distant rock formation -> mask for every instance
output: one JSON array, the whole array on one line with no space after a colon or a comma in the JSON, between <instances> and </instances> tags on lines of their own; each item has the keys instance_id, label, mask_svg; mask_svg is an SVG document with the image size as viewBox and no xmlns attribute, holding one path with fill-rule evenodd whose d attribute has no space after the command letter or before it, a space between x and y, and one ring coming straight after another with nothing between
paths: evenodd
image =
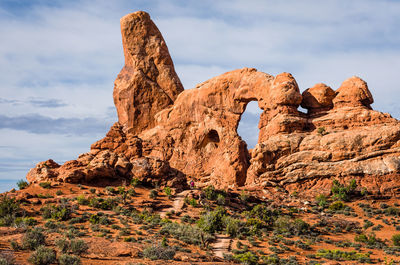
<instances>
[{"instance_id":1,"label":"distant rock formation","mask_svg":"<svg viewBox=\"0 0 400 265\"><path fill-rule=\"evenodd\" d=\"M103 139L93 144L90 152L61 166L50 160L40 163L28 172L27 179L31 182L52 179L75 183L96 181L101 178L137 178L158 184L183 188L188 178L196 180L199 185L213 184L218 187L248 186L253 187L281 186L289 190L322 192L328 190L333 179L346 180L354 178L372 191L384 193L393 192L400 188L400 122L387 114L372 110L373 99L366 82L357 77L348 78L337 91L324 84L318 84L306 90L301 94L296 81L290 73L282 73L275 77L252 68L245 68L228 72L204 82L192 89L184 90L175 70L163 37L146 12L137 12L121 18L121 29L126 64L115 81L114 100L118 114L118 120ZM263 111L260 118L258 144L249 152L246 144L237 133L237 127L249 101L256 101ZM297 109L300 105L309 111L304 114Z\"/></svg>"}]
</instances>

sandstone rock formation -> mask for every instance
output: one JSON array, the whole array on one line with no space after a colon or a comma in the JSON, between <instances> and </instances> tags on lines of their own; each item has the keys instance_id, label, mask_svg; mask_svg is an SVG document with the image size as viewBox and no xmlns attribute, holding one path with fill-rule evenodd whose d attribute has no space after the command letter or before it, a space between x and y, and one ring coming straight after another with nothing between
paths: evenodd
<instances>
[{"instance_id":1,"label":"sandstone rock formation","mask_svg":"<svg viewBox=\"0 0 400 265\"><path fill-rule=\"evenodd\" d=\"M196 179L198 184L213 184L219 187L230 187L246 185L261 188L268 186L281 186L289 190L328 190L333 178L342 179L356 178L360 182L367 182L372 190L378 192L391 192L400 186L400 122L389 115L370 109L373 99L366 82L357 77L348 78L337 91L324 84L318 84L300 94L298 84L290 73L282 73L275 77L251 68L245 68L225 73L184 91L175 71L164 40L147 13L137 12L121 18L121 27L125 58L125 65L115 81L114 99L118 114L118 120L103 139L93 144L90 152L61 166L50 160L39 164L27 174L29 182L51 179L75 183L95 181L101 178L128 178L136 177L145 181L183 188L187 179ZM246 144L237 133L237 127L249 101L257 101L263 112L260 118L258 143L254 149L249 151ZM300 105L309 111L304 114L297 109Z\"/></svg>"},{"instance_id":2,"label":"sandstone rock formation","mask_svg":"<svg viewBox=\"0 0 400 265\"><path fill-rule=\"evenodd\" d=\"M183 91L183 87L174 69L174 66L164 39L156 26L151 20L149 15L144 12L137 12L124 16L120 21L123 47L125 58L125 64L118 76L116 80L113 94L114 100L118 115L119 123L125 128L129 128L134 133L139 133L154 126L154 115L163 109L173 104L178 94Z\"/></svg>"},{"instance_id":3,"label":"sandstone rock formation","mask_svg":"<svg viewBox=\"0 0 400 265\"><path fill-rule=\"evenodd\" d=\"M334 90L328 86L322 83L319 83L312 87L305 90L302 94L303 99L301 103L301 107L307 109L309 113L315 113L332 109L333 107L333 99L335 98L336 94Z\"/></svg>"}]
</instances>

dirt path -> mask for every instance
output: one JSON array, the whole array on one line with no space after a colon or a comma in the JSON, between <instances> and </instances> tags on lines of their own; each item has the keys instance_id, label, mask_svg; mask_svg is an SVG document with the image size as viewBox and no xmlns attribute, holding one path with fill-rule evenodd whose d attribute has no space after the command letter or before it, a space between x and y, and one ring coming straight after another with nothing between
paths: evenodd
<instances>
[{"instance_id":1,"label":"dirt path","mask_svg":"<svg viewBox=\"0 0 400 265\"><path fill-rule=\"evenodd\" d=\"M174 199L172 207L163 209L160 213L160 217L163 218L165 217L167 213L172 211L177 212L181 210L183 208L184 202L185 197L192 191L190 190L185 190L175 195L175 199Z\"/></svg>"},{"instance_id":2,"label":"dirt path","mask_svg":"<svg viewBox=\"0 0 400 265\"><path fill-rule=\"evenodd\" d=\"M232 241L230 237L227 235L217 234L215 243L213 245L213 251L216 257L223 258L223 254L229 252L230 246Z\"/></svg>"}]
</instances>

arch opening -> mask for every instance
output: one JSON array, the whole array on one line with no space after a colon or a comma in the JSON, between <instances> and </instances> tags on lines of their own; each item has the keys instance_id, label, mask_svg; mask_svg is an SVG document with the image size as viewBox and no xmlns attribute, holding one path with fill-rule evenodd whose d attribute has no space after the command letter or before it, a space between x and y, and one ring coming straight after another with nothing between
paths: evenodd
<instances>
[{"instance_id":1,"label":"arch opening","mask_svg":"<svg viewBox=\"0 0 400 265\"><path fill-rule=\"evenodd\" d=\"M259 130L258 126L261 114L263 112L259 107L257 101L252 101L247 104L244 112L241 115L237 130L238 135L247 143L247 148L252 149L257 144L259 135Z\"/></svg>"}]
</instances>

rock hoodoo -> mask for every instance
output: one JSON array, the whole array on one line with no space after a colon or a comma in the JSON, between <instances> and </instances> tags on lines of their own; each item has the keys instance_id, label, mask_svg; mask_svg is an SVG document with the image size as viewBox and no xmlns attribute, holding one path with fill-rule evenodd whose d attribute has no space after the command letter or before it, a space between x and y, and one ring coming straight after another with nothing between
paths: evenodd
<instances>
[{"instance_id":1,"label":"rock hoodoo","mask_svg":"<svg viewBox=\"0 0 400 265\"><path fill-rule=\"evenodd\" d=\"M121 18L121 30L126 63L115 81L114 100L118 114L118 120L103 139L93 144L89 153L83 154L77 159L59 165L51 160L40 163L28 172L27 179L31 182L49 179L75 183L95 181L101 178L128 178L136 177L143 180L176 187L184 187L187 177L197 179L197 183L212 184L219 187L248 186L281 186L289 190L328 190L332 179L356 178L358 182L365 182L372 192L392 192L400 187L400 122L389 115L370 109L373 99L366 82L357 77L348 78L337 91L324 84L318 84L300 94L298 84L290 73L282 73L275 77L252 68L245 68L228 72L204 82L192 89L184 90L175 70L163 37L146 12L137 12ZM257 101L262 111L259 124L260 131L258 142L254 149L249 151L246 144L237 133L237 127L249 101ZM309 111L304 114L297 109L300 105Z\"/></svg>"}]
</instances>

